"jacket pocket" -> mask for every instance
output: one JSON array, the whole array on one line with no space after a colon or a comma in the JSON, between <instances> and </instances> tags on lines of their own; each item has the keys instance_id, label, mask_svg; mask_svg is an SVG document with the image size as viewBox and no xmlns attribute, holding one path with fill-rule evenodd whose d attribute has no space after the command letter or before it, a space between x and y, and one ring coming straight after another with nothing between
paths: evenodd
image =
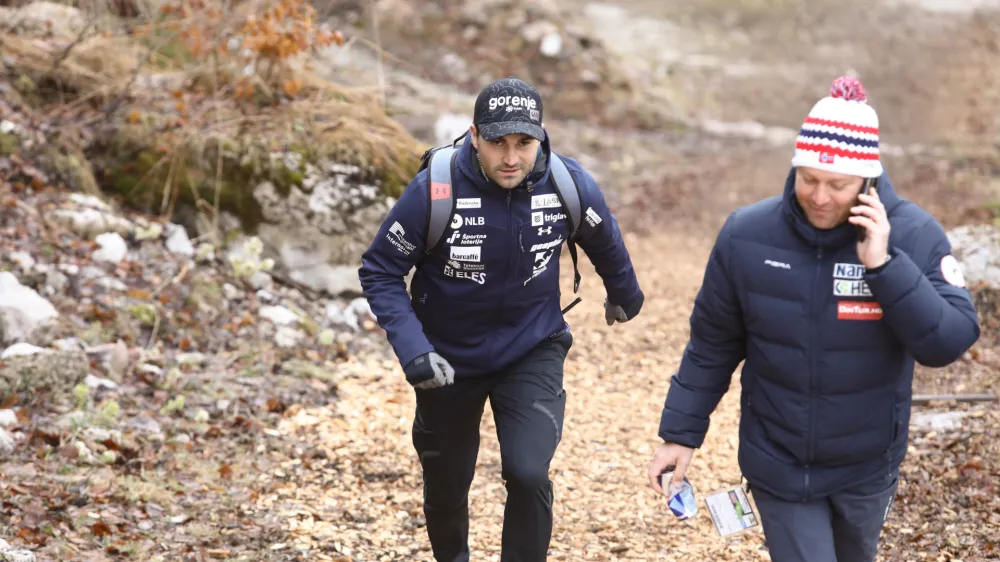
<instances>
[{"instance_id":1,"label":"jacket pocket","mask_svg":"<svg viewBox=\"0 0 1000 562\"><path fill-rule=\"evenodd\" d=\"M900 422L898 409L894 403L891 408L892 416L892 422L890 428L890 435L889 442L886 448L886 453L890 452L899 435L899 429Z\"/></svg>"}]
</instances>

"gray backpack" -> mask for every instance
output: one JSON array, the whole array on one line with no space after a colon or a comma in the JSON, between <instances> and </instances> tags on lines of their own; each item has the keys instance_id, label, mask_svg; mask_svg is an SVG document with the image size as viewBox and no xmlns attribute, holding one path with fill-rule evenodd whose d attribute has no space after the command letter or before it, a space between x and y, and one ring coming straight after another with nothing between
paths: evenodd
<instances>
[{"instance_id":1,"label":"gray backpack","mask_svg":"<svg viewBox=\"0 0 1000 562\"><path fill-rule=\"evenodd\" d=\"M452 190L454 163L459 149L455 144L430 149L422 156L420 170L430 167L428 184L430 204L424 253L429 255L438 245L448 227L455 212L455 203ZM582 218L580 193L577 185L562 159L556 153L550 153L550 170L558 196L570 221L571 232L566 242L572 260L574 272L573 294L578 292L581 279L577 264L578 259L575 242ZM580 302L582 298L578 297L563 310L563 314Z\"/></svg>"}]
</instances>

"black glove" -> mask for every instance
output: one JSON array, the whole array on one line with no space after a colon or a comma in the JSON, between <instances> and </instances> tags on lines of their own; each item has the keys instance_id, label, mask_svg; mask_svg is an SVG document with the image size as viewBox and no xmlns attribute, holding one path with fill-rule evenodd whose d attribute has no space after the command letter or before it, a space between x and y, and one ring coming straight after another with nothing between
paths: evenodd
<instances>
[{"instance_id":1,"label":"black glove","mask_svg":"<svg viewBox=\"0 0 1000 562\"><path fill-rule=\"evenodd\" d=\"M443 357L432 351L414 359L403 368L406 379L415 389L429 389L452 384L454 380L454 369Z\"/></svg>"},{"instance_id":2,"label":"black glove","mask_svg":"<svg viewBox=\"0 0 1000 562\"><path fill-rule=\"evenodd\" d=\"M644 301L644 295L640 290L638 294L628 305L627 308L617 305L612 305L607 298L604 303L605 311L605 317L606 321L609 326L616 322L623 323L633 318L639 313Z\"/></svg>"}]
</instances>

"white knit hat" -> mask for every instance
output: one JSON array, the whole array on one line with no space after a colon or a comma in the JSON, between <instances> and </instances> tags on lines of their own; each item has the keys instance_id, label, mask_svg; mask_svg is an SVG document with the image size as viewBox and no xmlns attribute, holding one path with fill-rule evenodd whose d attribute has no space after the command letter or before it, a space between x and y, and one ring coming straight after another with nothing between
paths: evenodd
<instances>
[{"instance_id":1,"label":"white knit hat","mask_svg":"<svg viewBox=\"0 0 1000 562\"><path fill-rule=\"evenodd\" d=\"M869 178L881 176L883 171L879 158L879 126L878 117L874 109L868 105L864 87L856 77L843 76L834 81L829 95L816 103L805 120L797 138L792 167L806 166L832 172Z\"/></svg>"}]
</instances>

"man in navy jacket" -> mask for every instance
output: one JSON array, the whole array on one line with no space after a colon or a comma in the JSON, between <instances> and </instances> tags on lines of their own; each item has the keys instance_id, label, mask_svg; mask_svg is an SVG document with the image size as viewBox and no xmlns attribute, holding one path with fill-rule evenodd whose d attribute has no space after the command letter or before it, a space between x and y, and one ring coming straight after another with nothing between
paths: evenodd
<instances>
[{"instance_id":1,"label":"man in navy jacket","mask_svg":"<svg viewBox=\"0 0 1000 562\"><path fill-rule=\"evenodd\" d=\"M429 538L436 561L468 561L468 495L479 448L479 429L486 398L491 400L502 457L502 473L508 493L503 529L501 561L545 561L551 534L553 493L547 470L561 437L564 411L563 364L573 340L560 308L559 265L561 247L572 230L551 178L549 137L541 125L542 100L532 85L510 77L487 86L476 100L473 124L456 155L452 176L455 216L435 248L425 248L430 202L427 168L416 175L389 213L362 260L359 276L368 301L417 395L412 439L423 469L424 507ZM634 318L644 300L618 225L594 179L573 159L558 154L579 188L582 218L576 239L602 279L607 295L604 312L609 325ZM416 266L408 296L403 277Z\"/></svg>"},{"instance_id":2,"label":"man in navy jacket","mask_svg":"<svg viewBox=\"0 0 1000 562\"><path fill-rule=\"evenodd\" d=\"M691 336L666 397L658 433L663 442L648 467L651 487L664 493L656 477L668 468L676 467L668 489L680 483L695 448L702 446L711 414L730 385L731 374L743 360L739 460L758 507L771 559L775 562L870 562L876 555L879 536L895 492L900 464L906 455L914 363L941 368L960 358L980 336L979 321L960 269L940 224L919 206L897 195L878 158L878 119L857 79L845 77L836 80L829 96L815 104L801 130L783 194L737 210L728 217L714 245L690 321ZM876 178L877 186L863 193Z\"/></svg>"}]
</instances>

